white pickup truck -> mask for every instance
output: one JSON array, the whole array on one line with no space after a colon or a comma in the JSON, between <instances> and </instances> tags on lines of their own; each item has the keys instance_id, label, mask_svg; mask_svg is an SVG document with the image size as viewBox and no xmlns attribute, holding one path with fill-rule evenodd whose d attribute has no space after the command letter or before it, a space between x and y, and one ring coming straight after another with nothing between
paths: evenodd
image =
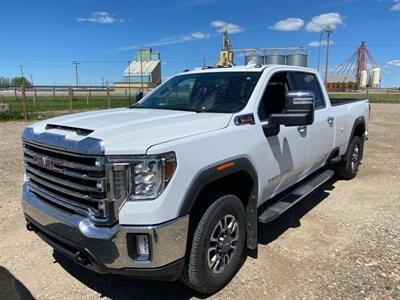
<instances>
[{"instance_id":1,"label":"white pickup truck","mask_svg":"<svg viewBox=\"0 0 400 300\"><path fill-rule=\"evenodd\" d=\"M257 224L271 222L335 174L341 178L350 179L356 175L367 136L369 109L368 100L343 101L330 99L317 72L313 69L280 65L251 65L226 68L202 68L184 72L171 78L131 107L72 114L42 121L26 128L22 136L25 170L22 205L27 222L27 229L35 232L56 250L79 264L97 272L122 274L142 278L162 280L181 280L193 289L206 294L215 292L228 283L241 266L248 249L257 250Z\"/></svg>"}]
</instances>

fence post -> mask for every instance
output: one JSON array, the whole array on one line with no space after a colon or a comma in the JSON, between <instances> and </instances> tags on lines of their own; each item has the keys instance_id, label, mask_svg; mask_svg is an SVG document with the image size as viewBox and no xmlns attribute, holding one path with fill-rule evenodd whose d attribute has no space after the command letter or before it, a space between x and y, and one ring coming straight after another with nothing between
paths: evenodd
<instances>
[{"instance_id":1,"label":"fence post","mask_svg":"<svg viewBox=\"0 0 400 300\"><path fill-rule=\"evenodd\" d=\"M35 110L37 107L37 91L38 90L34 89L33 102Z\"/></svg>"},{"instance_id":2,"label":"fence post","mask_svg":"<svg viewBox=\"0 0 400 300\"><path fill-rule=\"evenodd\" d=\"M27 121L27 101L25 88L24 83L21 87L22 91L22 110L23 116L25 121Z\"/></svg>"},{"instance_id":3,"label":"fence post","mask_svg":"<svg viewBox=\"0 0 400 300\"><path fill-rule=\"evenodd\" d=\"M72 113L73 111L72 103L73 97L73 91L71 87L69 87L68 92L69 109L69 112Z\"/></svg>"},{"instance_id":4,"label":"fence post","mask_svg":"<svg viewBox=\"0 0 400 300\"><path fill-rule=\"evenodd\" d=\"M107 108L111 108L111 99L109 87L107 87Z\"/></svg>"},{"instance_id":5,"label":"fence post","mask_svg":"<svg viewBox=\"0 0 400 300\"><path fill-rule=\"evenodd\" d=\"M55 87L53 85L52 93L53 91L53 97L55 101Z\"/></svg>"},{"instance_id":6,"label":"fence post","mask_svg":"<svg viewBox=\"0 0 400 300\"><path fill-rule=\"evenodd\" d=\"M15 100L17 101L18 100L17 93L17 87L14 88Z\"/></svg>"},{"instance_id":7,"label":"fence post","mask_svg":"<svg viewBox=\"0 0 400 300\"><path fill-rule=\"evenodd\" d=\"M387 88L386 100L389 101L389 94L390 90L391 89Z\"/></svg>"},{"instance_id":8,"label":"fence post","mask_svg":"<svg viewBox=\"0 0 400 300\"><path fill-rule=\"evenodd\" d=\"M89 91L89 97L88 102L90 100L91 102L92 93L90 88ZM86 103L89 104L89 103L90 102Z\"/></svg>"}]
</instances>

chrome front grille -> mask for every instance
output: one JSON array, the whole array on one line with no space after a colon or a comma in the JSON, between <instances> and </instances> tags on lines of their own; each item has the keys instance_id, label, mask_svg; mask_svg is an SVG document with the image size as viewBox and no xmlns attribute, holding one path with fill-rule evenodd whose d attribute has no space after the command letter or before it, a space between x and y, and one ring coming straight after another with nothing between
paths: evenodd
<instances>
[{"instance_id":1,"label":"chrome front grille","mask_svg":"<svg viewBox=\"0 0 400 300\"><path fill-rule=\"evenodd\" d=\"M87 216L100 222L108 223L113 216L111 207L107 197L107 189L106 166L104 160L104 156L95 156L78 154L46 147L45 146L24 141L23 146L24 158L26 174L29 181L28 184L29 190L41 199L69 211Z\"/></svg>"}]
</instances>

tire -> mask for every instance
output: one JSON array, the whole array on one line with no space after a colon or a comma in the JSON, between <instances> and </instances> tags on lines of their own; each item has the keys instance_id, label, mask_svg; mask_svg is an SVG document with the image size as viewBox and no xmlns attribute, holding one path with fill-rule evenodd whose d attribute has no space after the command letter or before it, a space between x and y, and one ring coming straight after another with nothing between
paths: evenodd
<instances>
[{"instance_id":1,"label":"tire","mask_svg":"<svg viewBox=\"0 0 400 300\"><path fill-rule=\"evenodd\" d=\"M354 178L357 174L360 162L363 149L362 150L363 144L358 136L354 136L350 143L349 148L345 155L343 159L337 166L335 170L337 176L343 179L349 180Z\"/></svg>"},{"instance_id":2,"label":"tire","mask_svg":"<svg viewBox=\"0 0 400 300\"><path fill-rule=\"evenodd\" d=\"M189 243L187 261L181 277L181 281L194 290L203 294L211 294L216 292L225 286L234 276L243 264L244 252L244 247L246 239L246 220L244 207L239 199L235 195L208 194L207 197L213 197L216 199L206 210L195 227L192 240ZM229 225L235 224L235 220L237 227ZM233 250L231 245L236 245ZM224 236L224 229L226 233Z\"/></svg>"}]
</instances>

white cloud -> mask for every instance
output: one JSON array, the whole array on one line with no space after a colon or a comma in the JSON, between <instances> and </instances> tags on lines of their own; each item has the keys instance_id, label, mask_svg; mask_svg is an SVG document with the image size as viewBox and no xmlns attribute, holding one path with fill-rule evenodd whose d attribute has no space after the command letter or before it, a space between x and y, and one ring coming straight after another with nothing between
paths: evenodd
<instances>
[{"instance_id":1,"label":"white cloud","mask_svg":"<svg viewBox=\"0 0 400 300\"><path fill-rule=\"evenodd\" d=\"M339 13L325 13L327 14L323 14L313 17L310 22L308 22L306 26L306 30L310 32L321 32L326 26L330 26L333 30L337 28L338 25L344 25L343 18Z\"/></svg>"},{"instance_id":2,"label":"white cloud","mask_svg":"<svg viewBox=\"0 0 400 300\"><path fill-rule=\"evenodd\" d=\"M243 32L245 30L239 25L223 21L215 20L217 21L212 21L210 24L211 27L217 28L218 32L221 32L226 28L227 31L232 34L237 33Z\"/></svg>"},{"instance_id":3,"label":"white cloud","mask_svg":"<svg viewBox=\"0 0 400 300\"><path fill-rule=\"evenodd\" d=\"M180 38L183 38L181 39L186 41L195 40L208 39L210 36L211 35L201 32L194 32L188 35L185 35Z\"/></svg>"},{"instance_id":4,"label":"white cloud","mask_svg":"<svg viewBox=\"0 0 400 300\"><path fill-rule=\"evenodd\" d=\"M319 47L321 44L321 46L325 46L327 45L327 41L325 40L320 41L322 42L318 41L313 41L308 44L309 47ZM330 45L334 44L334 41L331 40L330 43Z\"/></svg>"},{"instance_id":5,"label":"white cloud","mask_svg":"<svg viewBox=\"0 0 400 300\"><path fill-rule=\"evenodd\" d=\"M386 64L393 66L399 66L400 68L400 59L396 59L391 61L390 61Z\"/></svg>"},{"instance_id":6,"label":"white cloud","mask_svg":"<svg viewBox=\"0 0 400 300\"><path fill-rule=\"evenodd\" d=\"M269 29L277 30L282 31L296 31L300 29L304 25L304 21L302 19L298 18L287 18L287 19L279 21L272 26L269 27Z\"/></svg>"},{"instance_id":7,"label":"white cloud","mask_svg":"<svg viewBox=\"0 0 400 300\"><path fill-rule=\"evenodd\" d=\"M393 6L389 9L392 11L400 11L400 0L395 0L392 2L394 2Z\"/></svg>"},{"instance_id":8,"label":"white cloud","mask_svg":"<svg viewBox=\"0 0 400 300\"><path fill-rule=\"evenodd\" d=\"M139 48L140 46L153 47L157 47L171 45L183 43L197 40L201 40L208 39L211 35L206 33L200 32L194 32L189 34L180 36L168 37L164 38L148 43L144 43L137 45L130 46L118 48L117 50L123 51L127 50L131 50Z\"/></svg>"},{"instance_id":9,"label":"white cloud","mask_svg":"<svg viewBox=\"0 0 400 300\"><path fill-rule=\"evenodd\" d=\"M97 11L92 13L89 17L83 17L77 18L77 21L82 22L89 22L103 24L123 23L125 22L125 20L120 18L116 18L112 15L107 12L103 11Z\"/></svg>"}]
</instances>

